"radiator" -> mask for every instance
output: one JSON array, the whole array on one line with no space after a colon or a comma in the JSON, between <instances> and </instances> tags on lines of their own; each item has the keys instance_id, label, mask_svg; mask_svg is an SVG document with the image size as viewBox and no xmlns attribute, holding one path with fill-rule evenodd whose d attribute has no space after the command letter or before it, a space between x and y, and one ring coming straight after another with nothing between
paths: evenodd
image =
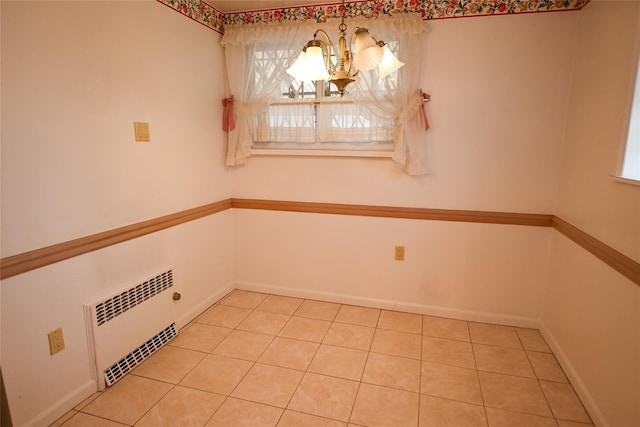
<instances>
[{"instance_id":1,"label":"radiator","mask_svg":"<svg viewBox=\"0 0 640 427\"><path fill-rule=\"evenodd\" d=\"M90 358L92 365L92 374L98 385L98 389L102 390L114 383L177 335L175 304L170 290L173 285L173 271L169 269L112 295L89 304L84 304L84 310L88 337Z\"/></svg>"}]
</instances>

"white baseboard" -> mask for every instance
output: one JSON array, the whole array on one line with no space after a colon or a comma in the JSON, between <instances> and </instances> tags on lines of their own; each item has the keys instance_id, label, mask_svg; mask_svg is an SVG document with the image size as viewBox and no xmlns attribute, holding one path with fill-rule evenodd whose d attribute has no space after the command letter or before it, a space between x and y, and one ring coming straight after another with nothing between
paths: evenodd
<instances>
[{"instance_id":1,"label":"white baseboard","mask_svg":"<svg viewBox=\"0 0 640 427\"><path fill-rule=\"evenodd\" d=\"M98 390L97 383L92 379L87 381L77 388L63 397L48 408L40 413L35 417L23 424L24 427L37 427L48 426L67 413L72 408L73 408Z\"/></svg>"},{"instance_id":2,"label":"white baseboard","mask_svg":"<svg viewBox=\"0 0 640 427\"><path fill-rule=\"evenodd\" d=\"M247 282L236 282L235 288L243 290L267 293L285 296L320 300L331 302L391 310L395 310L428 315L471 321L532 328L539 328L539 319L511 315L482 312L435 306L398 301L369 298L365 297L312 290L299 289L266 284Z\"/></svg>"},{"instance_id":3,"label":"white baseboard","mask_svg":"<svg viewBox=\"0 0 640 427\"><path fill-rule=\"evenodd\" d=\"M180 316L177 320L177 329L180 330L190 322L205 311L205 310L218 301L227 294L236 288L234 283L230 282L225 285L187 312Z\"/></svg>"},{"instance_id":4,"label":"white baseboard","mask_svg":"<svg viewBox=\"0 0 640 427\"><path fill-rule=\"evenodd\" d=\"M560 345L548 328L542 323L539 328L540 331L550 347L565 373L596 427L611 427L591 394L588 390L577 371L571 363Z\"/></svg>"}]
</instances>

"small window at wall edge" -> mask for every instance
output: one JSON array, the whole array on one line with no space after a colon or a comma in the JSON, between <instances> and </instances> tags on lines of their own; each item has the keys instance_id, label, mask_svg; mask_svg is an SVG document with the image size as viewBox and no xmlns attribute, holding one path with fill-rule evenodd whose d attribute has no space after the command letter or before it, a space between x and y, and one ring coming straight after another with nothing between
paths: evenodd
<instances>
[{"instance_id":1,"label":"small window at wall edge","mask_svg":"<svg viewBox=\"0 0 640 427\"><path fill-rule=\"evenodd\" d=\"M635 84L632 101L629 123L623 160L620 172L617 178L624 182L640 185L640 53L639 55L636 72Z\"/></svg>"}]
</instances>

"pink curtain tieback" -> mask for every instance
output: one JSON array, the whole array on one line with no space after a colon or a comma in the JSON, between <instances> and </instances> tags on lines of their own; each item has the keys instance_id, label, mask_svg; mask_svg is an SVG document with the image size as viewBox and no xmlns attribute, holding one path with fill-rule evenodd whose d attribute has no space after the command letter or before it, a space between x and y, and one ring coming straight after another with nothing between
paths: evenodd
<instances>
[{"instance_id":1,"label":"pink curtain tieback","mask_svg":"<svg viewBox=\"0 0 640 427\"><path fill-rule=\"evenodd\" d=\"M235 124L233 116L233 109L234 99L233 95L230 97L222 99L222 104L224 108L223 115L223 121L222 128L223 126L223 131L228 132L235 128Z\"/></svg>"},{"instance_id":2,"label":"pink curtain tieback","mask_svg":"<svg viewBox=\"0 0 640 427\"><path fill-rule=\"evenodd\" d=\"M421 107L422 115L424 121L425 127L425 131L429 129L430 126L427 117L424 103L430 100L430 95L425 93L421 90L420 91L420 95L422 98L422 103Z\"/></svg>"}]
</instances>

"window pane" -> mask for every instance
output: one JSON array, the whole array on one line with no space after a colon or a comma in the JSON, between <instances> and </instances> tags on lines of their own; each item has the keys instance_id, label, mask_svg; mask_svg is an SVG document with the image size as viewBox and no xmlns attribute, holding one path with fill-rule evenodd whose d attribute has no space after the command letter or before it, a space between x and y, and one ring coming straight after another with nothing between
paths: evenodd
<instances>
[{"instance_id":1,"label":"window pane","mask_svg":"<svg viewBox=\"0 0 640 427\"><path fill-rule=\"evenodd\" d=\"M627 140L625 156L622 173L623 177L636 180L640 180L640 65L639 63L637 72L635 88Z\"/></svg>"},{"instance_id":2,"label":"window pane","mask_svg":"<svg viewBox=\"0 0 640 427\"><path fill-rule=\"evenodd\" d=\"M376 116L362 106L355 103L342 103L338 102L322 104L318 106L319 141L324 142L387 142L392 140L393 120L385 120Z\"/></svg>"}]
</instances>

